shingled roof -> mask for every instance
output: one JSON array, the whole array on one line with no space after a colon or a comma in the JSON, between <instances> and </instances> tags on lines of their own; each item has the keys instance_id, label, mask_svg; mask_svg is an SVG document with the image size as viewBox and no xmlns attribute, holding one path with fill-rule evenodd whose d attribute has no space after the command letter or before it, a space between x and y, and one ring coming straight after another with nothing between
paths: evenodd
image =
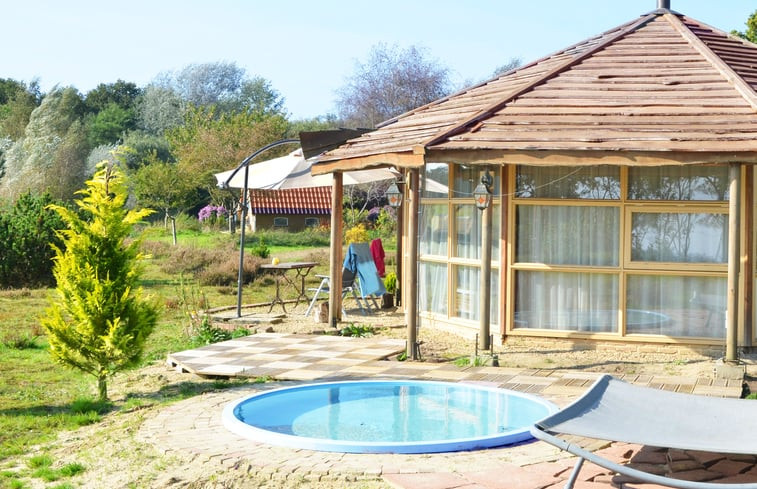
<instances>
[{"instance_id":1,"label":"shingled roof","mask_svg":"<svg viewBox=\"0 0 757 489\"><path fill-rule=\"evenodd\" d=\"M390 120L377 129L322 155L311 171L318 173L388 164L403 167L418 167L429 161L473 163L521 162L529 164L669 164L717 162L757 162L757 46L668 9L659 9L602 34L503 75Z\"/></svg>"},{"instance_id":2,"label":"shingled roof","mask_svg":"<svg viewBox=\"0 0 757 489\"><path fill-rule=\"evenodd\" d=\"M329 215L331 211L331 187L310 187L308 188L301 188L270 190L260 189L249 189L251 213L258 214L300 215L304 214L313 215Z\"/></svg>"}]
</instances>

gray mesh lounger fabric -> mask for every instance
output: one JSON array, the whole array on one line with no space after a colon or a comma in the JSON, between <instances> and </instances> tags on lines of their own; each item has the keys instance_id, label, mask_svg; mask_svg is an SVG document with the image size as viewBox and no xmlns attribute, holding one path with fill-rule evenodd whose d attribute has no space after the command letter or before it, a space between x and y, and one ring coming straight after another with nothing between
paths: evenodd
<instances>
[{"instance_id":1,"label":"gray mesh lounger fabric","mask_svg":"<svg viewBox=\"0 0 757 489\"><path fill-rule=\"evenodd\" d=\"M651 475L602 458L554 435L561 434L661 447L724 453L757 454L757 401L749 400L717 398L678 393L637 386L604 375L578 400L556 413L536 423L530 430L534 436L580 457L566 488L572 487L584 459L635 478L671 487L704 489L711 488L757 489L757 482L748 484L727 484L692 482Z\"/></svg>"}]
</instances>

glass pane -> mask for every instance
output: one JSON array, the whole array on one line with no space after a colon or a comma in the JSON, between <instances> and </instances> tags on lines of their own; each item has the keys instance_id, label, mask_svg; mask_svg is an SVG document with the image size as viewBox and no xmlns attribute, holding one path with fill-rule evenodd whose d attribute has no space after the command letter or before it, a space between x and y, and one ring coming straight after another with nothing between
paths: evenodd
<instances>
[{"instance_id":1,"label":"glass pane","mask_svg":"<svg viewBox=\"0 0 757 489\"><path fill-rule=\"evenodd\" d=\"M725 338L725 321L727 283L724 277L651 276L629 276L627 290L627 310L626 329L628 334L658 334L677 337Z\"/></svg>"},{"instance_id":2,"label":"glass pane","mask_svg":"<svg viewBox=\"0 0 757 489\"><path fill-rule=\"evenodd\" d=\"M499 325L499 320L498 322L499 314L499 270L495 269L492 269L491 276L490 320L492 325ZM496 334L495 331L491 330L493 334Z\"/></svg>"},{"instance_id":3,"label":"glass pane","mask_svg":"<svg viewBox=\"0 0 757 489\"><path fill-rule=\"evenodd\" d=\"M441 264L424 262L420 262L419 271L418 299L420 311L430 312L446 316L447 314L447 293L448 289L447 268L447 264Z\"/></svg>"},{"instance_id":4,"label":"glass pane","mask_svg":"<svg viewBox=\"0 0 757 489\"><path fill-rule=\"evenodd\" d=\"M453 244L453 256L462 258L477 259L481 259L482 243L482 211L475 207L475 205L470 204L468 205L458 205L454 206L455 218L455 232L456 240ZM501 206L497 205L492 207L492 250L491 255L494 262L499 261L500 239L500 218Z\"/></svg>"},{"instance_id":5,"label":"glass pane","mask_svg":"<svg viewBox=\"0 0 757 489\"><path fill-rule=\"evenodd\" d=\"M492 260L496 262L500 261L500 229L501 209L501 205L494 205L492 209Z\"/></svg>"},{"instance_id":6,"label":"glass pane","mask_svg":"<svg viewBox=\"0 0 757 489\"><path fill-rule=\"evenodd\" d=\"M616 332L618 317L618 279L617 275L603 274L525 271L518 271L516 275L516 292L514 326L518 328L561 330L588 332Z\"/></svg>"},{"instance_id":7,"label":"glass pane","mask_svg":"<svg viewBox=\"0 0 757 489\"><path fill-rule=\"evenodd\" d=\"M480 274L480 270L478 267L460 266L456 266L456 285L454 297L454 316L465 319L475 320L479 319L479 308Z\"/></svg>"},{"instance_id":8,"label":"glass pane","mask_svg":"<svg viewBox=\"0 0 757 489\"><path fill-rule=\"evenodd\" d=\"M479 292L482 288L480 282L480 269L476 267L460 266L456 266L455 315L457 317L472 320L479 320L479 306L480 296ZM493 268L491 273L490 306L490 324L499 325L498 319L499 309L499 271Z\"/></svg>"},{"instance_id":9,"label":"glass pane","mask_svg":"<svg viewBox=\"0 0 757 489\"><path fill-rule=\"evenodd\" d=\"M633 167L629 168L629 187L628 198L632 200L656 200L677 201L681 200L712 201L725 201L729 199L728 193L729 187L728 168L724 166L716 167L705 167L701 166L673 167L663 167L647 168Z\"/></svg>"},{"instance_id":10,"label":"glass pane","mask_svg":"<svg viewBox=\"0 0 757 489\"><path fill-rule=\"evenodd\" d=\"M480 183L481 177L486 172L486 168L481 166L455 165L454 193L453 198L472 198L476 186ZM491 167L489 172L493 179L492 192L493 196L498 197L500 193L499 178L499 168Z\"/></svg>"},{"instance_id":11,"label":"glass pane","mask_svg":"<svg viewBox=\"0 0 757 489\"><path fill-rule=\"evenodd\" d=\"M542 206L518 205L516 212L516 262L539 263L559 265L617 266L619 262L619 207L569 206Z\"/></svg>"},{"instance_id":12,"label":"glass pane","mask_svg":"<svg viewBox=\"0 0 757 489\"><path fill-rule=\"evenodd\" d=\"M727 263L728 220L726 214L702 213L640 213L632 213L631 260L638 261L688 263Z\"/></svg>"},{"instance_id":13,"label":"glass pane","mask_svg":"<svg viewBox=\"0 0 757 489\"><path fill-rule=\"evenodd\" d=\"M425 204L420 206L421 211L420 222L420 255L432 255L447 256L448 222L448 208L447 204L435 204L431 205Z\"/></svg>"},{"instance_id":14,"label":"glass pane","mask_svg":"<svg viewBox=\"0 0 757 489\"><path fill-rule=\"evenodd\" d=\"M424 168L422 186L422 197L435 198L447 198L449 193L449 165L445 163L427 163Z\"/></svg>"},{"instance_id":15,"label":"glass pane","mask_svg":"<svg viewBox=\"0 0 757 489\"><path fill-rule=\"evenodd\" d=\"M455 218L455 243L453 256L464 258L476 259L480 259L481 253L481 211L472 205L458 205L454 206Z\"/></svg>"},{"instance_id":16,"label":"glass pane","mask_svg":"<svg viewBox=\"0 0 757 489\"><path fill-rule=\"evenodd\" d=\"M544 167L518 166L516 177L516 198L546 198L614 200L620 199L620 168L606 166L568 167Z\"/></svg>"}]
</instances>

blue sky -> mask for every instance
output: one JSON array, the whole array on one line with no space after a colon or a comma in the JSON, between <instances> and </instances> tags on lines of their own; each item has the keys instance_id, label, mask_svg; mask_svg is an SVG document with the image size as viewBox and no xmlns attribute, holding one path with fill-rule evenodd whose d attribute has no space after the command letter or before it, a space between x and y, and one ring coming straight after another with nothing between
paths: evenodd
<instances>
[{"instance_id":1,"label":"blue sky","mask_svg":"<svg viewBox=\"0 0 757 489\"><path fill-rule=\"evenodd\" d=\"M84 93L99 84L123 79L144 86L162 71L177 70L189 64L221 61L234 62L250 74L265 77L285 97L287 110L293 118L313 117L334 111L335 92L354 71L356 61L365 61L372 46L381 42L402 47L413 45L425 48L428 55L450 69L456 86L488 78L495 68L517 56L527 63L631 20L657 7L657 0L384 0L373 2L326 0L131 0L122 3L109 0L38 0L3 9L3 27L0 31L0 77L28 81L38 77L43 89L73 85ZM745 21L757 7L751 0L671 0L671 8L724 31L745 30Z\"/></svg>"}]
</instances>

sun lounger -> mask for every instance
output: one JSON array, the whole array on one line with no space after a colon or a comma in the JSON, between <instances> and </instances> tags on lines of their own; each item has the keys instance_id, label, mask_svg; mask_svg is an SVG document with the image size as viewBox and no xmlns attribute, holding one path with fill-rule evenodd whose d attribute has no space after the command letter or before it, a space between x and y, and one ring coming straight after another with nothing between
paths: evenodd
<instances>
[{"instance_id":1,"label":"sun lounger","mask_svg":"<svg viewBox=\"0 0 757 489\"><path fill-rule=\"evenodd\" d=\"M557 435L568 435L651 446L722 453L757 454L757 401L751 400L718 398L678 393L633 385L606 375L596 381L582 397L558 412L536 423L530 430L535 437L580 457L565 487L572 488L585 460L638 480L680 489L757 489L757 483L720 483L694 482L656 475L609 461Z\"/></svg>"}]
</instances>

